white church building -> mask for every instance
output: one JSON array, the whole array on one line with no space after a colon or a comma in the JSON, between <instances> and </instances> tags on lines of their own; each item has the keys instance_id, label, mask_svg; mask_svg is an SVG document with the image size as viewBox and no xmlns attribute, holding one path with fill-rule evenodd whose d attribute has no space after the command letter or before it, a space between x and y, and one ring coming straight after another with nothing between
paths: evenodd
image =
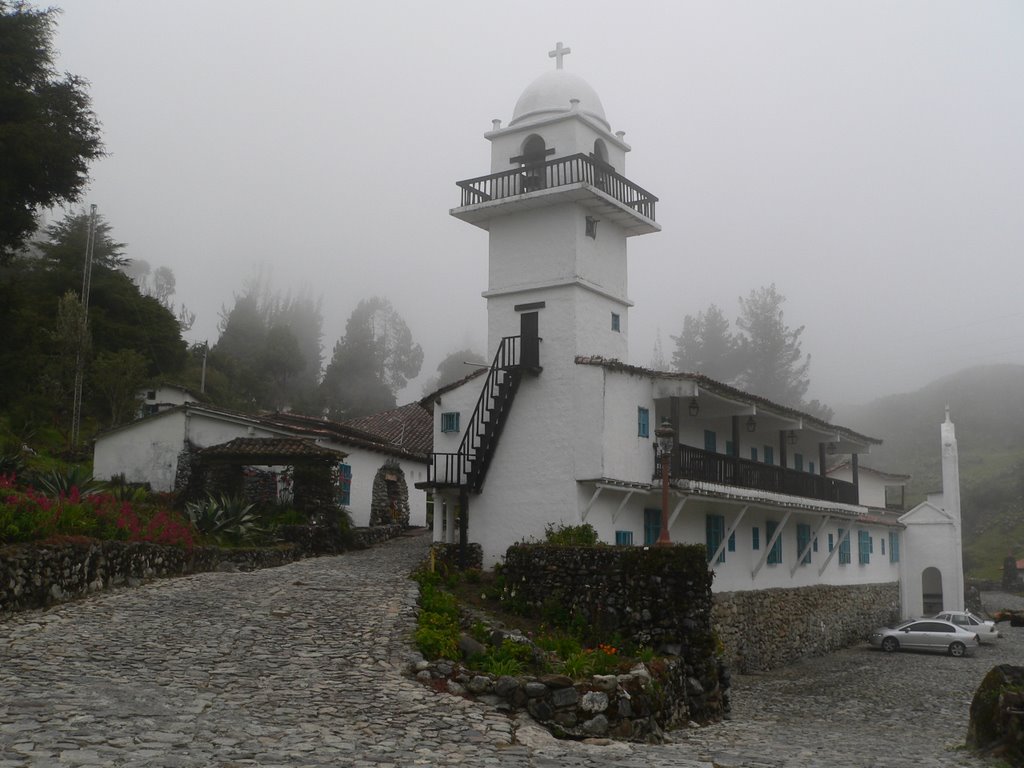
<instances>
[{"instance_id":1,"label":"white church building","mask_svg":"<svg viewBox=\"0 0 1024 768\"><path fill-rule=\"evenodd\" d=\"M498 562L512 543L542 539L547 524L591 524L606 544L652 546L662 533L663 505L655 432L664 421L673 429L667 521L671 542L706 544L716 592L845 585L900 584L903 612L918 614L927 607L963 608L962 566L945 556L959 545L959 498L930 502L902 516L860 491L859 458L881 441L693 373L655 371L627 364L630 299L627 287L628 238L659 232L655 197L627 177L625 133L613 131L597 93L581 78L564 69L561 42L551 54L557 65L526 86L506 126L496 119L485 136L492 148L489 174L460 182L461 202L450 214L489 233L489 273L486 291L491 368L433 395L433 450L424 487L434 495L434 540L480 543L486 568ZM826 467L846 460L847 479L829 475ZM932 524L955 517L956 542L949 526Z\"/></svg>"}]
</instances>

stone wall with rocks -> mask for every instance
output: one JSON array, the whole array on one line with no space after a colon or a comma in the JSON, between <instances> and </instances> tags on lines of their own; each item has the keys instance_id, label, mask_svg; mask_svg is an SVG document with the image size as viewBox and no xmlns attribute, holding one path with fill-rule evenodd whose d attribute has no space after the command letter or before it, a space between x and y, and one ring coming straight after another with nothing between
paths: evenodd
<instances>
[{"instance_id":1,"label":"stone wall with rocks","mask_svg":"<svg viewBox=\"0 0 1024 768\"><path fill-rule=\"evenodd\" d=\"M313 555L344 551L336 546L329 548L313 530L305 538L297 535L299 541L268 548L234 549L206 546L189 549L139 542L99 541L83 540L56 544L22 544L0 547L0 614L49 606L79 598L96 591L121 586L134 586L146 580L220 570L252 570L283 565ZM399 534L402 526L387 526L370 529L352 529L348 548L367 548Z\"/></svg>"},{"instance_id":2,"label":"stone wall with rocks","mask_svg":"<svg viewBox=\"0 0 1024 768\"><path fill-rule=\"evenodd\" d=\"M895 582L880 584L769 589L715 594L711 622L724 649L724 659L731 668L740 672L765 671L791 662L804 656L824 654L866 639L872 629L897 621L900 616L899 585Z\"/></svg>"},{"instance_id":3,"label":"stone wall with rocks","mask_svg":"<svg viewBox=\"0 0 1024 768\"><path fill-rule=\"evenodd\" d=\"M1024 667L1003 664L995 667L986 675L972 699L966 745L987 755L1004 759L1012 766L1024 766Z\"/></svg>"},{"instance_id":4,"label":"stone wall with rocks","mask_svg":"<svg viewBox=\"0 0 1024 768\"><path fill-rule=\"evenodd\" d=\"M693 718L687 707L688 696L687 689L696 683L686 675L684 661L652 662L652 666L662 663L662 668L652 670L640 662L626 674L595 675L581 681L557 674L530 677L497 676L470 670L452 661L441 660L432 662L420 661L412 667L417 679L435 689L475 698L506 712L526 711L555 735L564 738L609 737L634 741L661 742L664 731L687 725Z\"/></svg>"},{"instance_id":5,"label":"stone wall with rocks","mask_svg":"<svg viewBox=\"0 0 1024 768\"><path fill-rule=\"evenodd\" d=\"M686 707L692 720L711 721L721 718L725 707L711 624L712 597L711 588L712 575L708 573L703 546L679 545L664 548L616 547L565 547L526 543L508 548L502 573L505 579L503 602L513 611L542 617L553 611L564 611L569 621L584 622L597 642L618 635L639 647L649 647L660 655L679 657L680 674L688 680Z\"/></svg>"}]
</instances>

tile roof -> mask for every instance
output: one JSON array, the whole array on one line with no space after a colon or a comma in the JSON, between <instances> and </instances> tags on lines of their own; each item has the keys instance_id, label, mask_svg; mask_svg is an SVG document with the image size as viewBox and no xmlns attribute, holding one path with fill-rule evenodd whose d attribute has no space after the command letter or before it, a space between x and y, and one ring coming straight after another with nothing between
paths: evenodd
<instances>
[{"instance_id":1,"label":"tile roof","mask_svg":"<svg viewBox=\"0 0 1024 768\"><path fill-rule=\"evenodd\" d=\"M199 453L204 457L256 459L275 459L298 458L340 460L349 454L344 452L317 445L313 440L294 437L272 438L247 438L238 438L202 449Z\"/></svg>"},{"instance_id":2,"label":"tile roof","mask_svg":"<svg viewBox=\"0 0 1024 768\"><path fill-rule=\"evenodd\" d=\"M397 408L344 421L343 426L352 427L373 435L386 444L400 447L407 451L418 453L430 453L433 448L433 414L417 401Z\"/></svg>"}]
</instances>

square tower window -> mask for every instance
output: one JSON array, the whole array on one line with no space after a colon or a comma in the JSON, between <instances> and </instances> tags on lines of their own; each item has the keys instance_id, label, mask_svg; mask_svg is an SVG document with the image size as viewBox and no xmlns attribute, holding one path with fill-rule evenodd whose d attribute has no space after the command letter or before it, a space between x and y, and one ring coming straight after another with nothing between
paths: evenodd
<instances>
[{"instance_id":1,"label":"square tower window","mask_svg":"<svg viewBox=\"0 0 1024 768\"><path fill-rule=\"evenodd\" d=\"M616 313L611 313L611 330L615 332L620 332L620 315Z\"/></svg>"},{"instance_id":2,"label":"square tower window","mask_svg":"<svg viewBox=\"0 0 1024 768\"><path fill-rule=\"evenodd\" d=\"M441 414L441 432L459 432L459 420L460 412L447 412Z\"/></svg>"},{"instance_id":3,"label":"square tower window","mask_svg":"<svg viewBox=\"0 0 1024 768\"><path fill-rule=\"evenodd\" d=\"M596 226L599 220L589 216L586 216L585 221L585 235L593 239L596 239Z\"/></svg>"}]
</instances>

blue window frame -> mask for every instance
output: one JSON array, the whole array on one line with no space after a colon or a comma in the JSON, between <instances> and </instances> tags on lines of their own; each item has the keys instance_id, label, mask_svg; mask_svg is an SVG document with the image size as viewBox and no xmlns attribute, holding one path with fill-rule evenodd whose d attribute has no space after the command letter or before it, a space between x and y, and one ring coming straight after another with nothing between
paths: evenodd
<instances>
[{"instance_id":1,"label":"blue window frame","mask_svg":"<svg viewBox=\"0 0 1024 768\"><path fill-rule=\"evenodd\" d=\"M755 462L758 461L758 451L757 447L752 446L750 449L750 459Z\"/></svg>"},{"instance_id":2,"label":"blue window frame","mask_svg":"<svg viewBox=\"0 0 1024 768\"><path fill-rule=\"evenodd\" d=\"M803 471L804 467L804 459L803 455L799 453L794 453L794 469L798 471Z\"/></svg>"},{"instance_id":3,"label":"blue window frame","mask_svg":"<svg viewBox=\"0 0 1024 768\"><path fill-rule=\"evenodd\" d=\"M815 473L815 463L811 460L808 464L808 471L811 475Z\"/></svg>"},{"instance_id":4,"label":"blue window frame","mask_svg":"<svg viewBox=\"0 0 1024 768\"><path fill-rule=\"evenodd\" d=\"M776 538L774 543L769 551L767 559L767 564L778 564L782 563L782 535ZM778 527L778 523L774 521L766 521L765 528L766 541L770 543Z\"/></svg>"},{"instance_id":5,"label":"blue window frame","mask_svg":"<svg viewBox=\"0 0 1024 768\"><path fill-rule=\"evenodd\" d=\"M620 332L620 315L616 313L611 313L611 330L614 332Z\"/></svg>"},{"instance_id":6,"label":"blue window frame","mask_svg":"<svg viewBox=\"0 0 1024 768\"><path fill-rule=\"evenodd\" d=\"M727 551L731 552L735 552L736 550L735 531L729 537L727 545Z\"/></svg>"},{"instance_id":7,"label":"blue window frame","mask_svg":"<svg viewBox=\"0 0 1024 768\"><path fill-rule=\"evenodd\" d=\"M704 450L712 453L717 452L717 434L712 430L704 430Z\"/></svg>"},{"instance_id":8,"label":"blue window frame","mask_svg":"<svg viewBox=\"0 0 1024 768\"><path fill-rule=\"evenodd\" d=\"M859 564L870 564L870 559L871 542L869 532L864 530L858 530L858 558Z\"/></svg>"},{"instance_id":9,"label":"blue window frame","mask_svg":"<svg viewBox=\"0 0 1024 768\"><path fill-rule=\"evenodd\" d=\"M797 524L797 547L798 557L807 548L806 553L801 555L800 564L802 565L811 564L811 551L809 546L811 538L811 529L809 524Z\"/></svg>"},{"instance_id":10,"label":"blue window frame","mask_svg":"<svg viewBox=\"0 0 1024 768\"><path fill-rule=\"evenodd\" d=\"M649 508L644 510L644 542L645 546L650 546L656 543L660 535L661 513L660 509L651 509Z\"/></svg>"},{"instance_id":11,"label":"blue window frame","mask_svg":"<svg viewBox=\"0 0 1024 768\"><path fill-rule=\"evenodd\" d=\"M725 527L724 517L720 515L706 515L706 557L709 562L716 552L721 544L724 537ZM723 551L717 558L716 563L725 563L725 552Z\"/></svg>"},{"instance_id":12,"label":"blue window frame","mask_svg":"<svg viewBox=\"0 0 1024 768\"><path fill-rule=\"evenodd\" d=\"M767 446L767 444L764 448L764 463L768 465L774 465L774 451L772 446Z\"/></svg>"},{"instance_id":13,"label":"blue window frame","mask_svg":"<svg viewBox=\"0 0 1024 768\"><path fill-rule=\"evenodd\" d=\"M459 423L460 419L460 412L445 412L441 414L441 430L443 433L458 432L460 427Z\"/></svg>"},{"instance_id":14,"label":"blue window frame","mask_svg":"<svg viewBox=\"0 0 1024 768\"><path fill-rule=\"evenodd\" d=\"M633 531L617 530L615 533L615 544L619 546L631 546L633 543Z\"/></svg>"},{"instance_id":15,"label":"blue window frame","mask_svg":"<svg viewBox=\"0 0 1024 768\"><path fill-rule=\"evenodd\" d=\"M851 553L850 538L847 534L846 536L843 528L838 529L839 547L839 554L838 556L840 565L846 565L851 563Z\"/></svg>"},{"instance_id":16,"label":"blue window frame","mask_svg":"<svg viewBox=\"0 0 1024 768\"><path fill-rule=\"evenodd\" d=\"M880 538L880 548L881 546L880 554L884 556L886 553L886 545L885 538L881 537Z\"/></svg>"},{"instance_id":17,"label":"blue window frame","mask_svg":"<svg viewBox=\"0 0 1024 768\"><path fill-rule=\"evenodd\" d=\"M759 528L756 526L752 528L752 550L760 550L760 533Z\"/></svg>"},{"instance_id":18,"label":"blue window frame","mask_svg":"<svg viewBox=\"0 0 1024 768\"><path fill-rule=\"evenodd\" d=\"M638 432L638 436L644 438L649 438L649 409L642 407L638 407L637 416Z\"/></svg>"},{"instance_id":19,"label":"blue window frame","mask_svg":"<svg viewBox=\"0 0 1024 768\"><path fill-rule=\"evenodd\" d=\"M338 470L338 503L343 506L348 506L351 502L351 491L352 469L350 465L341 463Z\"/></svg>"},{"instance_id":20,"label":"blue window frame","mask_svg":"<svg viewBox=\"0 0 1024 768\"><path fill-rule=\"evenodd\" d=\"M829 532L828 537L828 552L832 552L834 548L834 534Z\"/></svg>"},{"instance_id":21,"label":"blue window frame","mask_svg":"<svg viewBox=\"0 0 1024 768\"><path fill-rule=\"evenodd\" d=\"M730 440L726 440L725 455L730 456L734 456L736 455L734 443Z\"/></svg>"},{"instance_id":22,"label":"blue window frame","mask_svg":"<svg viewBox=\"0 0 1024 768\"><path fill-rule=\"evenodd\" d=\"M899 534L896 532L889 532L889 558L891 563L898 563L900 560L900 545Z\"/></svg>"}]
</instances>

